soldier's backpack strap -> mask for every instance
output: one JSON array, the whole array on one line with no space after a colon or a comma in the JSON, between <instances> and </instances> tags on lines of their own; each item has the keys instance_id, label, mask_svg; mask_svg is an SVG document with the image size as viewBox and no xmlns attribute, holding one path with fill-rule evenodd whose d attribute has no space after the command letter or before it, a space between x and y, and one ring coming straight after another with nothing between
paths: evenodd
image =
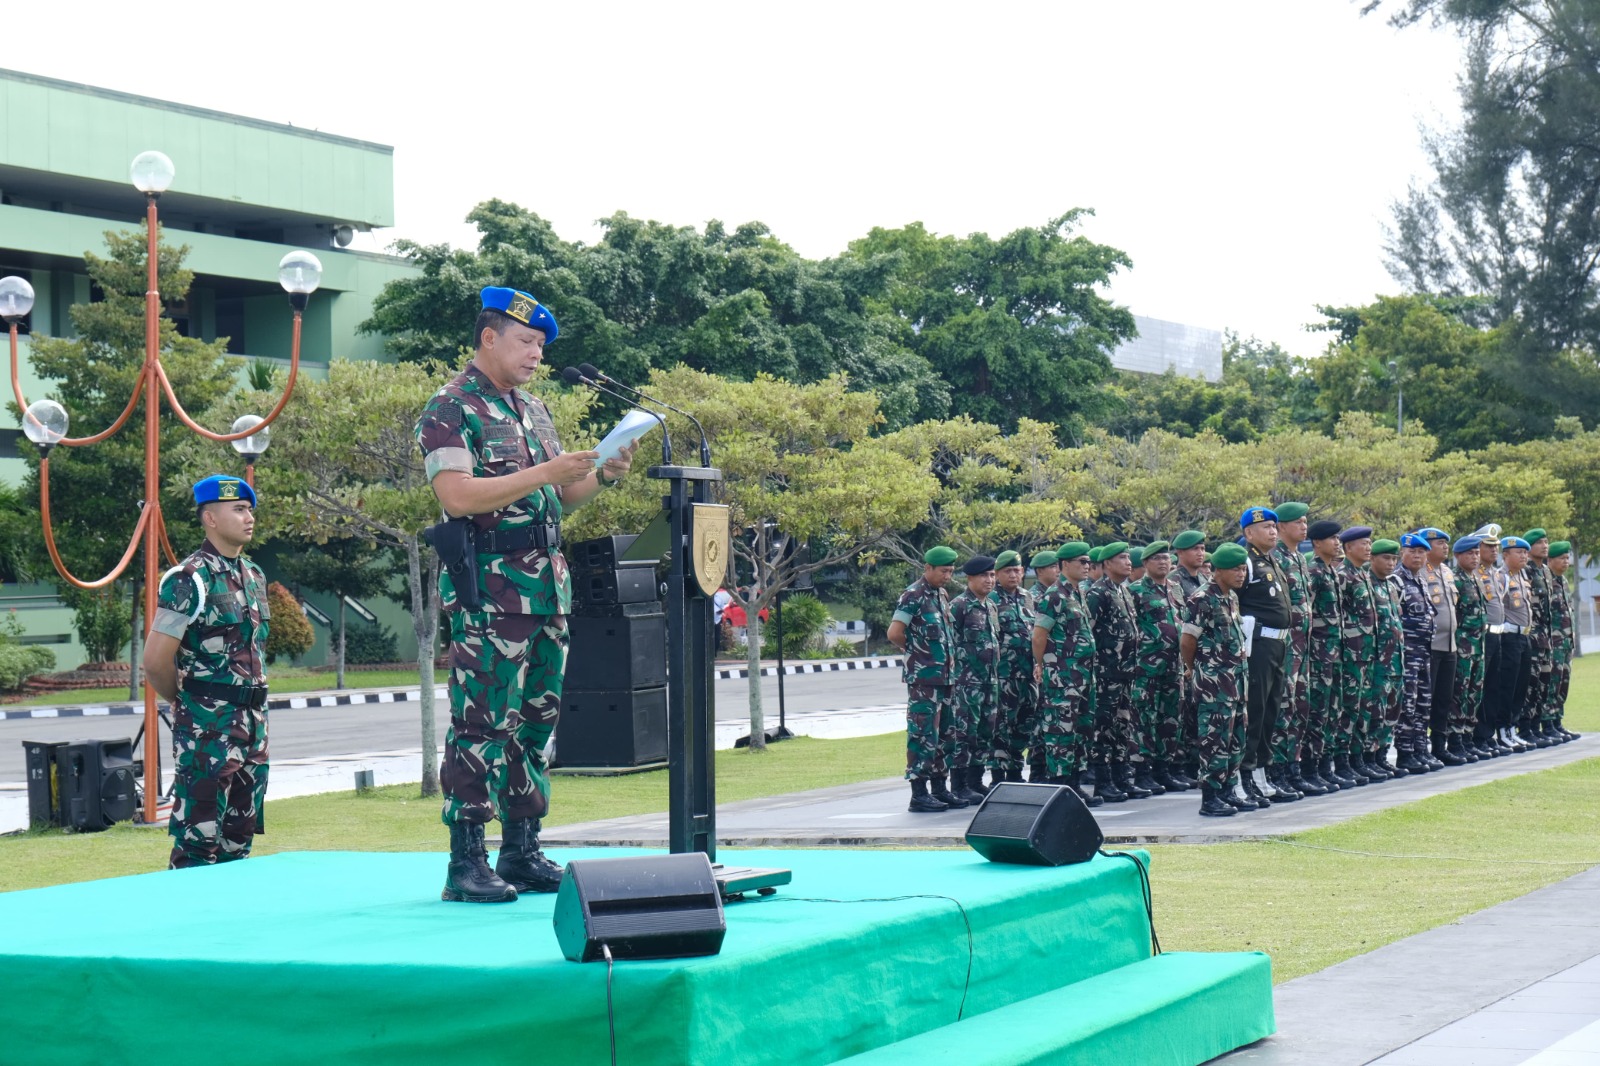
<instances>
[{"instance_id":1,"label":"soldier's backpack strap","mask_svg":"<svg viewBox=\"0 0 1600 1066\"><path fill-rule=\"evenodd\" d=\"M190 569L189 574L195 584L198 594L197 606L188 620L192 625L204 610L207 603L207 592L205 583L201 578L197 570ZM180 565L171 568L163 574L158 584L164 584L167 578L186 569L185 565Z\"/></svg>"}]
</instances>

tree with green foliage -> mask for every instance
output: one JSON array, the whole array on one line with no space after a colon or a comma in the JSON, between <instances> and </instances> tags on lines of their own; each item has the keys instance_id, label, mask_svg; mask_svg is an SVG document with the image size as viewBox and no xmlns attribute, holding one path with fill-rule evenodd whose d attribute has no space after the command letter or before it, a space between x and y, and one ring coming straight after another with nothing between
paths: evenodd
<instances>
[{"instance_id":1,"label":"tree with green foliage","mask_svg":"<svg viewBox=\"0 0 1600 1066\"><path fill-rule=\"evenodd\" d=\"M336 689L344 689L347 652L347 600L387 592L393 575L378 566L380 556L384 554L373 542L354 537L333 537L319 545L281 556L278 561L281 571L291 582L336 597L335 657L336 661Z\"/></svg>"},{"instance_id":2,"label":"tree with green foliage","mask_svg":"<svg viewBox=\"0 0 1600 1066\"><path fill-rule=\"evenodd\" d=\"M291 661L309 650L315 642L314 631L299 602L288 588L279 582L273 582L268 585L267 601L271 616L269 621L266 648L268 663L274 663L279 656L287 656Z\"/></svg>"},{"instance_id":3,"label":"tree with green foliage","mask_svg":"<svg viewBox=\"0 0 1600 1066\"><path fill-rule=\"evenodd\" d=\"M69 308L75 338L34 336L30 346L30 361L38 377L53 382L51 393L68 411L74 436L95 435L115 422L140 384L145 358L145 294L147 282L147 243L144 234L107 232L107 257L85 252L86 268L102 299ZM51 453L50 508L56 544L66 566L80 579L95 580L109 572L123 554L140 512L144 487L145 444L142 413L105 441L82 447L58 447ZM159 319L162 367L186 410L203 411L233 389L241 360L227 355L227 337L209 343L181 335L169 317ZM182 266L189 248L158 244L158 283L164 300L175 305L186 298L194 275ZM94 610L101 621L110 615L99 606L102 599L126 601L142 570L136 560L103 597L76 595L64 581L58 584L78 611ZM164 471L174 468L168 460L180 442L194 435L163 405L158 421ZM170 486L162 502L166 515L178 517L194 511L187 484ZM107 661L129 640L135 619L130 613L121 639L113 646L107 634L90 651L93 661ZM23 493L37 499L39 483L39 454L30 447L22 452L30 472ZM175 520L171 532L174 549L186 555L185 524Z\"/></svg>"}]
</instances>

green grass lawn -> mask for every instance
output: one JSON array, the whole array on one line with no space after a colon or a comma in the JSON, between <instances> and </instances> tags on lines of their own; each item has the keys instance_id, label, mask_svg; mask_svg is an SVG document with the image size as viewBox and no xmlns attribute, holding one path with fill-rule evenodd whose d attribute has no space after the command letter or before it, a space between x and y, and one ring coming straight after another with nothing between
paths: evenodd
<instances>
[{"instance_id":1,"label":"green grass lawn","mask_svg":"<svg viewBox=\"0 0 1600 1066\"><path fill-rule=\"evenodd\" d=\"M1264 950L1273 956L1275 980L1290 979L1562 879L1600 861L1600 813L1592 799L1600 788L1600 759L1592 759L1436 797L1275 842L1153 847L1152 876L1158 928L1165 948L1188 950ZM268 832L257 852L328 849L444 851L437 799L422 799L415 784L268 802ZM717 762L718 797L723 803L892 775L903 756L903 738L888 735L841 741L798 739L772 746L766 753L723 752ZM164 832L123 825L101 834L29 833L0 838L0 891L162 869L169 844ZM651 773L608 778L557 777L553 825L666 810L666 774ZM1600 755L1600 656L1578 662L1567 720Z\"/></svg>"},{"instance_id":2,"label":"green grass lawn","mask_svg":"<svg viewBox=\"0 0 1600 1066\"><path fill-rule=\"evenodd\" d=\"M333 690L336 676L333 672L315 672L299 667L271 667L269 671L271 695L277 696L312 691ZM125 685L112 688L69 690L32 696L7 706L43 706L118 703L128 703L128 690ZM416 670L390 670L356 671L346 669L346 690L419 685L419 676ZM436 671L436 683L443 684L446 680L444 671ZM135 702L143 701L142 689Z\"/></svg>"}]
</instances>

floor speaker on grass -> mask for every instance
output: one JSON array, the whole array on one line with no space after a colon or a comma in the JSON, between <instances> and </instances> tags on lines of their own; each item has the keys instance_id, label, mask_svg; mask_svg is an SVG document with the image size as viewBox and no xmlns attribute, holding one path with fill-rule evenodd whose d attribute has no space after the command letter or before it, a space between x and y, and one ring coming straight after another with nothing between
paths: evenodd
<instances>
[{"instance_id":1,"label":"floor speaker on grass","mask_svg":"<svg viewBox=\"0 0 1600 1066\"><path fill-rule=\"evenodd\" d=\"M1054 866L1085 862L1094 856L1105 840L1089 809L1072 789L1065 786L1006 782L994 786L979 807L966 831L966 842L991 862Z\"/></svg>"},{"instance_id":2,"label":"floor speaker on grass","mask_svg":"<svg viewBox=\"0 0 1600 1066\"><path fill-rule=\"evenodd\" d=\"M709 858L702 852L687 853L606 859L573 860L567 863L554 905L553 926L563 954L571 961L588 962L602 957L606 946L614 959L652 959L717 955L727 932L721 895Z\"/></svg>"}]
</instances>

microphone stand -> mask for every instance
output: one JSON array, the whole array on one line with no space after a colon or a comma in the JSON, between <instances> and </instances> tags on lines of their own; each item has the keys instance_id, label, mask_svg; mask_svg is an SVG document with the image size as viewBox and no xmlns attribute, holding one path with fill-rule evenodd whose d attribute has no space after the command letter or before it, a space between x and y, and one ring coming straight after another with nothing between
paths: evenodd
<instances>
[{"instance_id":1,"label":"microphone stand","mask_svg":"<svg viewBox=\"0 0 1600 1066\"><path fill-rule=\"evenodd\" d=\"M616 380L603 373L591 364L582 364L579 368L580 372L587 377L627 391L641 399L680 414L689 419L699 433L701 440L700 454L702 466L711 467L711 458L707 435L698 419L687 411L653 397L636 388Z\"/></svg>"},{"instance_id":2,"label":"microphone stand","mask_svg":"<svg viewBox=\"0 0 1600 1066\"><path fill-rule=\"evenodd\" d=\"M604 394L617 398L630 406L636 406L635 401L629 397L604 386L594 379L577 368L568 367L563 370L562 377L570 384L582 384ZM672 465L672 451L666 423L658 413L642 407L637 408L657 420L663 430L663 465Z\"/></svg>"}]
</instances>

